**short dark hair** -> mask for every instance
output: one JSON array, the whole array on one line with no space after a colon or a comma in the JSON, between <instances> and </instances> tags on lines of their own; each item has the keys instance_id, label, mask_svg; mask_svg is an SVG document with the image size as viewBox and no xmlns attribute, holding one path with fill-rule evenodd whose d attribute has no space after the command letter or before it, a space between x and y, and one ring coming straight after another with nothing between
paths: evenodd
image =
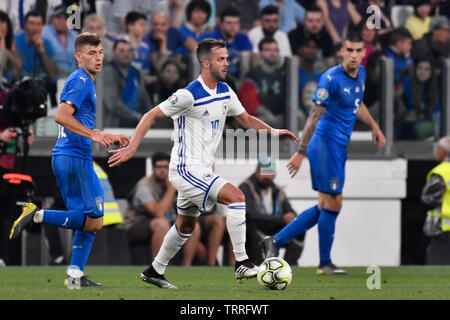
<instances>
[{"instance_id":1,"label":"short dark hair","mask_svg":"<svg viewBox=\"0 0 450 320\"><path fill-rule=\"evenodd\" d=\"M187 6L185 11L186 17L187 22L191 19L191 15L193 11L193 10L198 9L205 12L207 15L206 21L210 18L211 14L211 5L205 0L192 0Z\"/></svg>"},{"instance_id":2,"label":"short dark hair","mask_svg":"<svg viewBox=\"0 0 450 320\"><path fill-rule=\"evenodd\" d=\"M306 14L306 13L311 12L318 12L322 13L322 9L318 6L316 4L312 4L306 8L306 11L305 16Z\"/></svg>"},{"instance_id":3,"label":"short dark hair","mask_svg":"<svg viewBox=\"0 0 450 320\"><path fill-rule=\"evenodd\" d=\"M198 45L196 52L197 58L201 65L201 61L209 55L210 55L212 49L217 48L226 48L226 44L225 41L211 38L207 38L207 39L202 40Z\"/></svg>"},{"instance_id":4,"label":"short dark hair","mask_svg":"<svg viewBox=\"0 0 450 320\"><path fill-rule=\"evenodd\" d=\"M364 40L361 34L361 33L353 31L350 32L349 31L344 39L344 42L347 41L355 43L364 42Z\"/></svg>"},{"instance_id":5,"label":"short dark hair","mask_svg":"<svg viewBox=\"0 0 450 320\"><path fill-rule=\"evenodd\" d=\"M147 20L147 19L146 15L136 11L131 11L129 12L128 12L125 18L125 25L127 26L136 22L141 19Z\"/></svg>"},{"instance_id":6,"label":"short dark hair","mask_svg":"<svg viewBox=\"0 0 450 320\"><path fill-rule=\"evenodd\" d=\"M265 15L279 14L279 11L277 6L271 5L267 5L261 10L260 14L261 18L264 14Z\"/></svg>"},{"instance_id":7,"label":"short dark hair","mask_svg":"<svg viewBox=\"0 0 450 320\"><path fill-rule=\"evenodd\" d=\"M276 40L272 37L265 37L258 43L258 48L260 53L261 52L263 48L264 45L266 44L275 43L277 44Z\"/></svg>"},{"instance_id":8,"label":"short dark hair","mask_svg":"<svg viewBox=\"0 0 450 320\"><path fill-rule=\"evenodd\" d=\"M308 35L310 36L305 36L301 38L297 45L297 49L298 49L307 45L311 42L312 42L318 47L316 48L320 48L320 43L317 37L316 37L312 35Z\"/></svg>"},{"instance_id":9,"label":"short dark hair","mask_svg":"<svg viewBox=\"0 0 450 320\"><path fill-rule=\"evenodd\" d=\"M113 45L113 51L115 51L119 43L122 43L127 44L131 46L130 42L124 39L119 39L115 41Z\"/></svg>"},{"instance_id":10,"label":"short dark hair","mask_svg":"<svg viewBox=\"0 0 450 320\"><path fill-rule=\"evenodd\" d=\"M26 14L24 19L24 23L27 23L29 17L40 17L42 19L42 23L45 23L45 21L44 17L41 12L40 12L36 10L31 10Z\"/></svg>"},{"instance_id":11,"label":"short dark hair","mask_svg":"<svg viewBox=\"0 0 450 320\"><path fill-rule=\"evenodd\" d=\"M168 153L162 152L156 152L152 157L152 167L154 167L156 166L156 162L163 160L166 160L170 162L170 155Z\"/></svg>"},{"instance_id":12,"label":"short dark hair","mask_svg":"<svg viewBox=\"0 0 450 320\"><path fill-rule=\"evenodd\" d=\"M79 51L80 49L86 45L98 46L101 42L101 41L100 37L96 34L88 32L84 32L77 36L75 40L75 51Z\"/></svg>"},{"instance_id":13,"label":"short dark hair","mask_svg":"<svg viewBox=\"0 0 450 320\"><path fill-rule=\"evenodd\" d=\"M410 32L405 27L402 27L395 29L391 32L390 37L390 42L393 46L394 45L399 41L407 40L408 39L412 39L412 36Z\"/></svg>"},{"instance_id":14,"label":"short dark hair","mask_svg":"<svg viewBox=\"0 0 450 320\"><path fill-rule=\"evenodd\" d=\"M223 22L226 17L236 17L240 18L240 14L238 10L232 7L228 7L220 12L220 21Z\"/></svg>"}]
</instances>

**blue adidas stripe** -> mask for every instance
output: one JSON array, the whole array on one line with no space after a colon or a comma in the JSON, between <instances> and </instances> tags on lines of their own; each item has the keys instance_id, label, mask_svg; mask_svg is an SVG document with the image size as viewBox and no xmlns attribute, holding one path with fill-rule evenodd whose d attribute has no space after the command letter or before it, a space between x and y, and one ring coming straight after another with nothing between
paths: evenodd
<instances>
[{"instance_id":1,"label":"blue adidas stripe","mask_svg":"<svg viewBox=\"0 0 450 320\"><path fill-rule=\"evenodd\" d=\"M228 99L231 97L229 96L223 96L225 97L220 97L211 99L206 101L196 103L195 102L193 106L195 107L198 106L210 103L217 101Z\"/></svg>"},{"instance_id":2,"label":"blue adidas stripe","mask_svg":"<svg viewBox=\"0 0 450 320\"><path fill-rule=\"evenodd\" d=\"M185 141L184 137L185 121L185 117L181 117L178 119L179 135L179 153L178 151L179 158L179 162L177 166L177 170L181 177L189 183L195 187L196 187L206 192L207 190L207 185L204 185L197 182L191 178L187 176L184 163L185 159L184 152L185 154Z\"/></svg>"}]
</instances>

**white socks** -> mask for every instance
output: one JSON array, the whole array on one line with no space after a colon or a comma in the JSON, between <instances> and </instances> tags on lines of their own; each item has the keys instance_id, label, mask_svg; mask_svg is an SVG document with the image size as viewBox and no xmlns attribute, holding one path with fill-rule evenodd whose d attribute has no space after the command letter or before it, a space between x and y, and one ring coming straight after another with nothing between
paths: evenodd
<instances>
[{"instance_id":1,"label":"white socks","mask_svg":"<svg viewBox=\"0 0 450 320\"><path fill-rule=\"evenodd\" d=\"M233 203L228 205L228 209L226 219L226 224L232 245L234 254L235 254L236 261L242 261L248 259L246 252L245 246L246 238L246 207L245 202L239 202L237 203Z\"/></svg>"},{"instance_id":2,"label":"white socks","mask_svg":"<svg viewBox=\"0 0 450 320\"><path fill-rule=\"evenodd\" d=\"M33 219L34 222L37 223L42 223L43 220L44 210L40 209L42 210L37 211L34 216Z\"/></svg>"},{"instance_id":3,"label":"white socks","mask_svg":"<svg viewBox=\"0 0 450 320\"><path fill-rule=\"evenodd\" d=\"M160 274L164 274L167 266L169 262L183 246L188 239L192 234L183 234L177 230L175 223L169 230L165 236L163 242L159 251L152 264L152 265L156 272Z\"/></svg>"}]
</instances>

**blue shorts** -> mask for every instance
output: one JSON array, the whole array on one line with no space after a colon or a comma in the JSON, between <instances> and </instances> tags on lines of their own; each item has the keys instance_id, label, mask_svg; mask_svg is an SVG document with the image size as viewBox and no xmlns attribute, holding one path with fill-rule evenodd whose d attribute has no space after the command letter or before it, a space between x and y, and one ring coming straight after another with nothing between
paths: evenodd
<instances>
[{"instance_id":1,"label":"blue shorts","mask_svg":"<svg viewBox=\"0 0 450 320\"><path fill-rule=\"evenodd\" d=\"M323 137L317 134L314 134L308 145L307 153L310 163L311 176L313 189L324 193L336 195L342 193L345 180L345 164L347 157L347 151L345 146L343 146L328 138Z\"/></svg>"},{"instance_id":2,"label":"blue shorts","mask_svg":"<svg viewBox=\"0 0 450 320\"><path fill-rule=\"evenodd\" d=\"M103 206L104 200L104 194L97 176L94 169L92 160L89 160L71 156L61 155L54 155L52 158L52 168L54 173L64 201L68 210L75 211L85 214L93 218L97 218L104 215L104 210Z\"/></svg>"}]
</instances>

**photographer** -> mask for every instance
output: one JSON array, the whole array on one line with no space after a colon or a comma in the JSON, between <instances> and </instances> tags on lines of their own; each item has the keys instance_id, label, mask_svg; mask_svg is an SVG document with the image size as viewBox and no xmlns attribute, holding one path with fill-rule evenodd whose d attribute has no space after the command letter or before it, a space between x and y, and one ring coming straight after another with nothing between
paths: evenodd
<instances>
[{"instance_id":1,"label":"photographer","mask_svg":"<svg viewBox=\"0 0 450 320\"><path fill-rule=\"evenodd\" d=\"M5 90L0 93L0 204L0 266L4 266L12 261L9 252L10 242L8 238L11 225L13 220L16 216L17 210L16 203L18 199L17 191L10 186L7 180L4 179L4 175L13 171L15 164L17 150L17 132L15 127L12 113L7 108L3 106L4 99L9 91ZM31 145L34 139L34 134L30 129L30 134L27 138L29 146Z\"/></svg>"}]
</instances>

